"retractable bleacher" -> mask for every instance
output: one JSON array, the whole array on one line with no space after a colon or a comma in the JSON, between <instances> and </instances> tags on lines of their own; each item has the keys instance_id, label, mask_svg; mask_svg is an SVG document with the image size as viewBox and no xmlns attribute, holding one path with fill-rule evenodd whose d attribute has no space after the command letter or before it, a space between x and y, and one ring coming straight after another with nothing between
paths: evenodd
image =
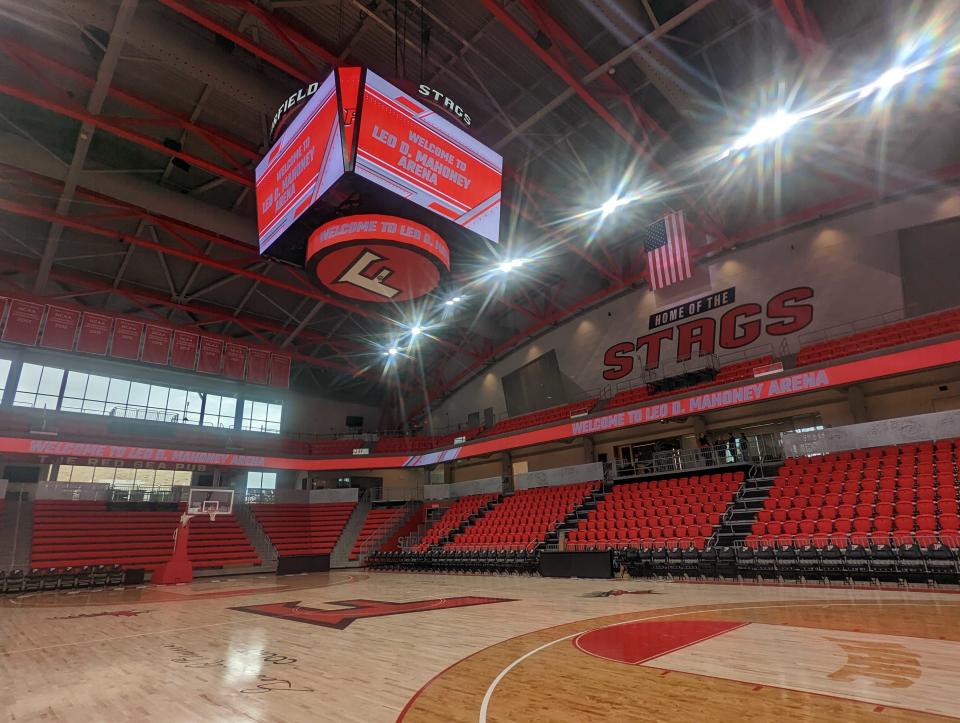
<instances>
[{"instance_id":1,"label":"retractable bleacher","mask_svg":"<svg viewBox=\"0 0 960 723\"><path fill-rule=\"evenodd\" d=\"M578 524L577 528L567 533L566 541L571 549L604 549L649 546L688 547L704 548L720 524L722 518L744 480L744 473L739 471L616 485Z\"/></svg>"},{"instance_id":2,"label":"retractable bleacher","mask_svg":"<svg viewBox=\"0 0 960 723\"><path fill-rule=\"evenodd\" d=\"M78 501L36 500L33 504L31 566L37 568L56 568L119 564L126 568L140 568L151 570L170 559L173 548L173 535L185 506L169 511L124 510L101 501ZM218 568L259 565L260 559L234 515L219 515L213 523L205 515L194 518L190 524L189 554L195 568Z\"/></svg>"},{"instance_id":3,"label":"retractable bleacher","mask_svg":"<svg viewBox=\"0 0 960 723\"><path fill-rule=\"evenodd\" d=\"M599 488L600 482L585 482L569 485L533 488L519 491L507 497L483 517L478 519L451 542L444 545L444 550L533 549L542 544L550 532L579 506L584 502L585 497Z\"/></svg>"},{"instance_id":4,"label":"retractable bleacher","mask_svg":"<svg viewBox=\"0 0 960 723\"><path fill-rule=\"evenodd\" d=\"M355 560L359 558L364 549L365 544L371 536L395 522L405 512L406 508L402 506L371 508L357 537L350 554L350 560Z\"/></svg>"},{"instance_id":5,"label":"retractable bleacher","mask_svg":"<svg viewBox=\"0 0 960 723\"><path fill-rule=\"evenodd\" d=\"M458 498L446 509L441 517L425 532L423 537L413 549L417 551L424 551L438 544L472 515L476 514L490 503L498 498L499 494L491 493L472 495Z\"/></svg>"},{"instance_id":6,"label":"retractable bleacher","mask_svg":"<svg viewBox=\"0 0 960 723\"><path fill-rule=\"evenodd\" d=\"M330 554L340 537L356 506L354 502L343 503L283 504L251 504L250 508L261 527L281 556Z\"/></svg>"}]
</instances>

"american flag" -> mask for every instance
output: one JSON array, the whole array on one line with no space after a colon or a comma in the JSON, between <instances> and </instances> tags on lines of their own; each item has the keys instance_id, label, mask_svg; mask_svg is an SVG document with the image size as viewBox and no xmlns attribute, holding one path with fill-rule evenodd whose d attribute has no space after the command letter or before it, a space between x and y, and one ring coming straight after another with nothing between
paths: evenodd
<instances>
[{"instance_id":1,"label":"american flag","mask_svg":"<svg viewBox=\"0 0 960 723\"><path fill-rule=\"evenodd\" d=\"M688 278L692 276L683 211L671 213L642 231L642 240L647 259L647 266L651 289L655 291Z\"/></svg>"}]
</instances>

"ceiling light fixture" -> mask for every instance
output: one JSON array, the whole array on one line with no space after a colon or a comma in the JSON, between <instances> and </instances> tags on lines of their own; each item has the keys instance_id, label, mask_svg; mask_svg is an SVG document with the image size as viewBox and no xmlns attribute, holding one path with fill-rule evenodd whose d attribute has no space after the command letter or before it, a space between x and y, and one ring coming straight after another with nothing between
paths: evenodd
<instances>
[{"instance_id":1,"label":"ceiling light fixture","mask_svg":"<svg viewBox=\"0 0 960 723\"><path fill-rule=\"evenodd\" d=\"M772 115L761 118L752 126L750 130L736 141L733 145L733 149L740 150L759 145L783 136L802 119L802 115L788 113L781 109Z\"/></svg>"}]
</instances>

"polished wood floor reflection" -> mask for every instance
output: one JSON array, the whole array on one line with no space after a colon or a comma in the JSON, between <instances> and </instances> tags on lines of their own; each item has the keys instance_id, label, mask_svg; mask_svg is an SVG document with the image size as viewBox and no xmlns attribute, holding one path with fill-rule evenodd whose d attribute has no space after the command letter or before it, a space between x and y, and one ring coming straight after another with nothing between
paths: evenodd
<instances>
[{"instance_id":1,"label":"polished wood floor reflection","mask_svg":"<svg viewBox=\"0 0 960 723\"><path fill-rule=\"evenodd\" d=\"M0 719L15 721L395 721L446 721L945 720L960 718L960 594L942 593L616 581L554 580L527 577L449 576L343 572L287 577L237 577L172 587L40 594L0 599Z\"/></svg>"}]
</instances>

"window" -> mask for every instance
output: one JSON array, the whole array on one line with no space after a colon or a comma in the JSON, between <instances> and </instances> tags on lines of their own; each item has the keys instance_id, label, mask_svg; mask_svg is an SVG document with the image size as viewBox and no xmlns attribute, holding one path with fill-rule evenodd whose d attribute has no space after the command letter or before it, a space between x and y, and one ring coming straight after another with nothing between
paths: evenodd
<instances>
[{"instance_id":1,"label":"window","mask_svg":"<svg viewBox=\"0 0 960 723\"><path fill-rule=\"evenodd\" d=\"M13 405L18 406L172 423L234 429L239 401L234 397L121 379L78 371L71 371L29 363L23 363ZM244 401L241 429L276 434L280 433L282 405L265 402ZM11 363L8 359L0 359L0 398L6 385Z\"/></svg>"},{"instance_id":2,"label":"window","mask_svg":"<svg viewBox=\"0 0 960 723\"><path fill-rule=\"evenodd\" d=\"M111 484L115 488L133 489L156 488L169 488L173 486L190 486L192 479L192 473L188 471L178 471L158 469L134 468L123 468L104 466L60 465L57 472L57 481L70 482L91 482Z\"/></svg>"},{"instance_id":3,"label":"window","mask_svg":"<svg viewBox=\"0 0 960 723\"><path fill-rule=\"evenodd\" d=\"M245 400L243 410L241 430L279 434L282 410L282 405L264 402Z\"/></svg>"},{"instance_id":4,"label":"window","mask_svg":"<svg viewBox=\"0 0 960 723\"><path fill-rule=\"evenodd\" d=\"M24 363L21 369L20 377L13 404L17 406L56 410L58 406L61 385L63 380L64 370L56 368Z\"/></svg>"},{"instance_id":5,"label":"window","mask_svg":"<svg viewBox=\"0 0 960 723\"><path fill-rule=\"evenodd\" d=\"M206 394L202 425L230 429L234 428L237 403L235 398L222 396L211 394Z\"/></svg>"},{"instance_id":6,"label":"window","mask_svg":"<svg viewBox=\"0 0 960 723\"><path fill-rule=\"evenodd\" d=\"M10 360L4 359L0 359L0 397L1 399L5 390L11 364Z\"/></svg>"},{"instance_id":7,"label":"window","mask_svg":"<svg viewBox=\"0 0 960 723\"><path fill-rule=\"evenodd\" d=\"M794 431L798 433L805 433L812 432L821 431L825 429L824 425L814 425L800 428L796 428Z\"/></svg>"},{"instance_id":8,"label":"window","mask_svg":"<svg viewBox=\"0 0 960 723\"><path fill-rule=\"evenodd\" d=\"M276 472L266 472L248 471L247 476L247 489L265 489L274 490L276 487Z\"/></svg>"}]
</instances>

